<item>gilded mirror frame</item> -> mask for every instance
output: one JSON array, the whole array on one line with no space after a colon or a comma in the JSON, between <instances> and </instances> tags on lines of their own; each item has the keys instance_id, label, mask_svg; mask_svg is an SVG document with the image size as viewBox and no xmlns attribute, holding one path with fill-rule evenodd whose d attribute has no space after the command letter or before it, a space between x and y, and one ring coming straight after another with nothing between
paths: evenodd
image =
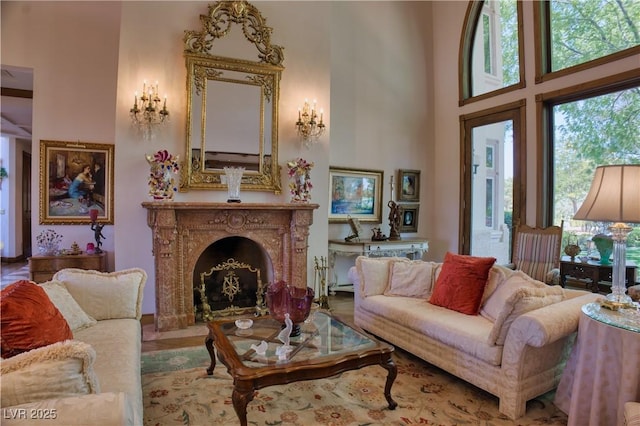
<instances>
[{"instance_id":1,"label":"gilded mirror frame","mask_svg":"<svg viewBox=\"0 0 640 426\"><path fill-rule=\"evenodd\" d=\"M180 191L185 192L192 189L226 190L227 186L223 182L224 171L220 165L241 166L247 157L257 157L255 167L248 166L242 178L241 189L248 191L273 191L276 195L281 193L280 167L278 163L278 120L279 86L282 70L283 48L270 43L271 29L256 8L246 1L220 1L208 6L208 14L199 16L204 28L200 31L185 31L184 42L184 53L187 70L187 106L185 162L181 170ZM208 90L214 84L243 85L225 87L225 90L250 86L259 89L257 127L259 131L258 154L246 153L217 152L208 150L207 135L217 131L207 126L207 107L212 108L212 103L207 103ZM214 42L229 33L232 23L240 25L245 38L255 46L258 51L259 61L255 61L217 56L210 53Z\"/></svg>"}]
</instances>

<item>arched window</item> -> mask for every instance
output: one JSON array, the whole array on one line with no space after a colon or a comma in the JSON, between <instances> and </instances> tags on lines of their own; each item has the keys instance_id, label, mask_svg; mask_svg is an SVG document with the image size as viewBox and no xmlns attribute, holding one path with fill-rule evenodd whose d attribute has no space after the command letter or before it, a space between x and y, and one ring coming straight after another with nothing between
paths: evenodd
<instances>
[{"instance_id":1,"label":"arched window","mask_svg":"<svg viewBox=\"0 0 640 426\"><path fill-rule=\"evenodd\" d=\"M517 89L524 85L522 54L522 39L520 35L522 26L522 4L515 0L486 0L477 2L471 2L468 7L466 23L463 32L460 62L462 78L460 82L460 104Z\"/></svg>"}]
</instances>

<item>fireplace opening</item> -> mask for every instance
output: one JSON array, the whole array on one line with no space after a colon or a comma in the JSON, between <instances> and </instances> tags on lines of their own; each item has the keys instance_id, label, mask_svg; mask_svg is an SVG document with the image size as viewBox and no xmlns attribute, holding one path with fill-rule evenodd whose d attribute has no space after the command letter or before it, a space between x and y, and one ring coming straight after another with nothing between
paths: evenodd
<instances>
[{"instance_id":1,"label":"fireplace opening","mask_svg":"<svg viewBox=\"0 0 640 426\"><path fill-rule=\"evenodd\" d=\"M256 312L256 306L264 303L259 290L263 293L273 278L273 267L266 251L256 242L248 238L237 236L233 236L220 239L206 248L197 260L193 274L193 294L195 317L196 321L208 321L215 317Z\"/></svg>"}]
</instances>

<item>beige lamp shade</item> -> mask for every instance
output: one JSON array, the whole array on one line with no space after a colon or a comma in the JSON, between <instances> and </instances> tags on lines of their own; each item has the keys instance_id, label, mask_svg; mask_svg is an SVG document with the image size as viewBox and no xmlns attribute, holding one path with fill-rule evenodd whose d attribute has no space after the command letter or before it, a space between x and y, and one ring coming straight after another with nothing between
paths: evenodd
<instances>
[{"instance_id":1,"label":"beige lamp shade","mask_svg":"<svg viewBox=\"0 0 640 426\"><path fill-rule=\"evenodd\" d=\"M636 165L613 165L597 167L595 173L591 187L583 203L576 213L573 219L582 220L611 222L634 223L640 222L640 164Z\"/></svg>"}]
</instances>

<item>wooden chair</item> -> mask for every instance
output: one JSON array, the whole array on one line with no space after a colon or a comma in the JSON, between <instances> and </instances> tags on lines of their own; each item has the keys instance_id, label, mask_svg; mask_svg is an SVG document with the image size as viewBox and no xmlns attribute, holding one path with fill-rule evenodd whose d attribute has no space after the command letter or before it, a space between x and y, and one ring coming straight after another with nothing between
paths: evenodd
<instances>
[{"instance_id":1,"label":"wooden chair","mask_svg":"<svg viewBox=\"0 0 640 426\"><path fill-rule=\"evenodd\" d=\"M517 225L514 229L512 252L512 266L517 270L521 270L533 278L551 285L559 284L559 266L561 250L563 227L563 221L560 226L552 226L545 228L533 228L526 225Z\"/></svg>"}]
</instances>

